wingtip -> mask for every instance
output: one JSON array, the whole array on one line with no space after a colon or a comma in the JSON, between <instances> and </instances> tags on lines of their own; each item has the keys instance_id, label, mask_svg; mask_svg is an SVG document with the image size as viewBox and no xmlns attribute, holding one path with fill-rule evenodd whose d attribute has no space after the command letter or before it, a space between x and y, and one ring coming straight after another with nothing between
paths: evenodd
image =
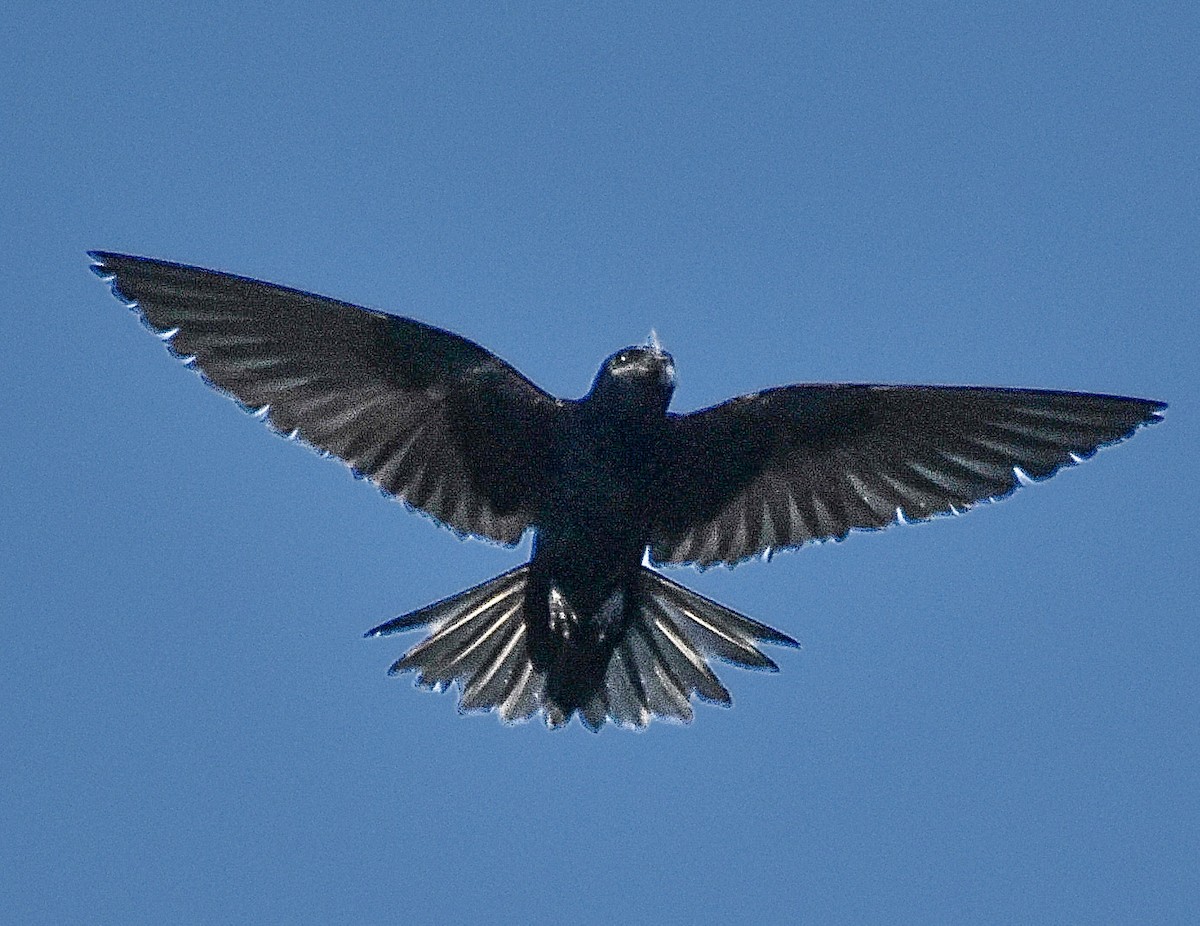
<instances>
[{"instance_id":1,"label":"wingtip","mask_svg":"<svg viewBox=\"0 0 1200 926\"><path fill-rule=\"evenodd\" d=\"M87 256L92 262L91 269L99 275L106 277L114 277L120 270L124 271L132 269L134 265L153 268L182 268L183 265L136 255L95 249L86 251Z\"/></svg>"},{"instance_id":2,"label":"wingtip","mask_svg":"<svg viewBox=\"0 0 1200 926\"><path fill-rule=\"evenodd\" d=\"M90 249L86 253L89 258L96 264L108 264L120 260L138 260L144 258L138 258L131 255L99 249Z\"/></svg>"},{"instance_id":3,"label":"wingtip","mask_svg":"<svg viewBox=\"0 0 1200 926\"><path fill-rule=\"evenodd\" d=\"M114 273L107 265L111 255L107 252L96 250L89 250L86 253L90 261L89 268L92 272L102 277L111 277Z\"/></svg>"}]
</instances>

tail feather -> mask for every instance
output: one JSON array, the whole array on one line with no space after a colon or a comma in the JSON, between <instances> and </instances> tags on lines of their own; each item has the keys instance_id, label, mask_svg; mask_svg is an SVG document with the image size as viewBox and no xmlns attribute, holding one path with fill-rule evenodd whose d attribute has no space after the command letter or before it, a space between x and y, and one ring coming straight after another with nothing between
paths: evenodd
<instances>
[{"instance_id":1,"label":"tail feather","mask_svg":"<svg viewBox=\"0 0 1200 926\"><path fill-rule=\"evenodd\" d=\"M610 713L603 688L597 688L578 710L582 721L586 727L594 732L598 731ZM561 718L561 722L557 722L551 725L557 727L565 725L570 719L560 707L556 710L556 719Z\"/></svg>"},{"instance_id":2,"label":"tail feather","mask_svg":"<svg viewBox=\"0 0 1200 926\"><path fill-rule=\"evenodd\" d=\"M778 665L758 649L756 644L763 642L798 647L797 641L783 633L702 596L646 568L642 573L643 585L649 596L686 636L698 652L744 667L778 671Z\"/></svg>"},{"instance_id":3,"label":"tail feather","mask_svg":"<svg viewBox=\"0 0 1200 926\"><path fill-rule=\"evenodd\" d=\"M511 614L507 612L502 617L507 623L499 645L493 656L470 677L470 681L464 687L460 705L466 711L483 709L499 705L503 715L503 707L521 681L521 673L530 663L524 645L525 624L521 621L513 622Z\"/></svg>"},{"instance_id":4,"label":"tail feather","mask_svg":"<svg viewBox=\"0 0 1200 926\"><path fill-rule=\"evenodd\" d=\"M523 628L522 608L528 565L510 571L456 595L378 626L367 632L366 636L381 636L425 626L433 627L429 636L411 649L392 665L389 674L400 674L414 669L418 670L417 683L427 687L442 688L457 680L476 676L492 662L517 630Z\"/></svg>"},{"instance_id":5,"label":"tail feather","mask_svg":"<svg viewBox=\"0 0 1200 926\"><path fill-rule=\"evenodd\" d=\"M622 727L643 728L655 717L688 724L693 718L692 698L728 706L732 697L710 667L710 660L719 659L744 667L777 670L776 664L757 647L762 643L798 645L792 638L691 591L648 568L641 569L623 631L613 637L597 680L581 690L578 679L553 678L555 671L567 671L576 660L537 668L530 652L528 622L545 612L545 607L528 607L529 566L523 566L437 603L374 628L366 635L377 636L428 626L431 633L393 664L391 674L416 671L418 684L441 690L455 683L461 688L460 711L495 710L505 722L521 722L541 713L549 727L564 727L576 713L593 732L609 720Z\"/></svg>"},{"instance_id":6,"label":"tail feather","mask_svg":"<svg viewBox=\"0 0 1200 926\"><path fill-rule=\"evenodd\" d=\"M499 708L500 717L507 722L523 722L534 716L542 708L545 684L545 678L534 670L533 665L526 652L524 656L524 667L515 679L511 690Z\"/></svg>"},{"instance_id":7,"label":"tail feather","mask_svg":"<svg viewBox=\"0 0 1200 926\"><path fill-rule=\"evenodd\" d=\"M657 601L652 600L652 611L645 626L649 639L654 643L659 659L683 689L689 693L694 692L702 699L709 702L727 705L731 703L731 695L709 667L702 654L693 647L680 629Z\"/></svg>"},{"instance_id":8,"label":"tail feather","mask_svg":"<svg viewBox=\"0 0 1200 926\"><path fill-rule=\"evenodd\" d=\"M461 615L512 583L523 582L530 567L526 565L509 571L457 594L379 625L366 632L363 636L372 637L388 635L432 624L441 624L451 617Z\"/></svg>"},{"instance_id":9,"label":"tail feather","mask_svg":"<svg viewBox=\"0 0 1200 926\"><path fill-rule=\"evenodd\" d=\"M643 728L653 719L626 646L621 646L614 652L605 679L605 697L608 707L608 712L613 721L619 725L634 728Z\"/></svg>"},{"instance_id":10,"label":"tail feather","mask_svg":"<svg viewBox=\"0 0 1200 926\"><path fill-rule=\"evenodd\" d=\"M437 628L430 636L399 659L390 669L390 674L399 674L414 669L419 670L418 683L428 687L442 688L461 678L473 677L491 662L510 636L521 624L521 603L519 589L512 589L499 601L493 598L469 611L467 616L447 622L445 626Z\"/></svg>"},{"instance_id":11,"label":"tail feather","mask_svg":"<svg viewBox=\"0 0 1200 926\"><path fill-rule=\"evenodd\" d=\"M643 621L631 628L625 642L635 654L635 663L640 671L640 675L648 700L648 706L654 715L686 723L691 721L693 713L690 702L691 690L679 680L647 629Z\"/></svg>"}]
</instances>

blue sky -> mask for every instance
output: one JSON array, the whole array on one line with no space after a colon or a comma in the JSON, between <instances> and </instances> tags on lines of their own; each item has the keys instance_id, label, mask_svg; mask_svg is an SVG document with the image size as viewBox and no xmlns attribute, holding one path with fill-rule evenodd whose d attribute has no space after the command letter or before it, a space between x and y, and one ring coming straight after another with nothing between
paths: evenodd
<instances>
[{"instance_id":1,"label":"blue sky","mask_svg":"<svg viewBox=\"0 0 1200 926\"><path fill-rule=\"evenodd\" d=\"M8 296L0 320L5 401L3 558L0 562L0 921L25 923L402 922L1187 922L1200 904L1200 773L1196 425L1200 208L1200 14L1194 4L624 4L370 4L331 12L307 5L22 4L8 15L1 60L6 188L0 202ZM603 356L656 330L679 364L678 410L790 381L938 382L1057 387L1167 399L1168 422L998 506L737 567L673 576L802 640L775 676L722 668L734 708L701 707L690 728L657 724L643 734L502 726L384 673L412 638L362 640L364 629L516 565L524 552L460 541L258 424L179 366L87 270L85 249L121 250L230 270L421 318L485 343L552 392L581 395Z\"/></svg>"}]
</instances>

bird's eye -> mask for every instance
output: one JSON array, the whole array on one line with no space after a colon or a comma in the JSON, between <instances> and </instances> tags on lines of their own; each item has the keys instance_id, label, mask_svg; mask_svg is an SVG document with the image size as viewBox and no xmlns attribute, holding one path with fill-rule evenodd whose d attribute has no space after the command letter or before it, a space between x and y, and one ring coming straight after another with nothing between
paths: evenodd
<instances>
[{"instance_id":1,"label":"bird's eye","mask_svg":"<svg viewBox=\"0 0 1200 926\"><path fill-rule=\"evenodd\" d=\"M617 364L625 364L629 362L630 357L627 352L623 352L618 355L617 360Z\"/></svg>"}]
</instances>

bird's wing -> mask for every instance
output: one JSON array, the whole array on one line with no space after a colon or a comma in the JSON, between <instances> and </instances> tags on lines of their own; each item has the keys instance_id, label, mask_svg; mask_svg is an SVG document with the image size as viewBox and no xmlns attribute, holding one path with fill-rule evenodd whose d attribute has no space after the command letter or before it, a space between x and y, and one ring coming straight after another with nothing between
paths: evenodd
<instances>
[{"instance_id":1,"label":"bird's wing","mask_svg":"<svg viewBox=\"0 0 1200 926\"><path fill-rule=\"evenodd\" d=\"M319 450L337 456L391 494L462 533L514 544L534 518L539 486L543 484L550 435L562 404L482 347L456 335L422 323L295 290L222 273L138 257L92 251L95 272L110 279L115 295L132 304L178 355L197 368L210 383L269 420L279 432L298 437Z\"/></svg>"},{"instance_id":2,"label":"bird's wing","mask_svg":"<svg viewBox=\"0 0 1200 926\"><path fill-rule=\"evenodd\" d=\"M656 496L651 554L657 562L733 563L754 555L815 540L844 537L851 529L882 528L901 518L911 520L964 509L978 501L1006 495L1020 483L1014 468L1037 480L1093 454L1099 446L1129 437L1139 426L1157 420L1166 403L1132 398L1066 392L994 388L862 385L794 385L745 396L694 413L670 416L659 465L660 483Z\"/></svg>"}]
</instances>

